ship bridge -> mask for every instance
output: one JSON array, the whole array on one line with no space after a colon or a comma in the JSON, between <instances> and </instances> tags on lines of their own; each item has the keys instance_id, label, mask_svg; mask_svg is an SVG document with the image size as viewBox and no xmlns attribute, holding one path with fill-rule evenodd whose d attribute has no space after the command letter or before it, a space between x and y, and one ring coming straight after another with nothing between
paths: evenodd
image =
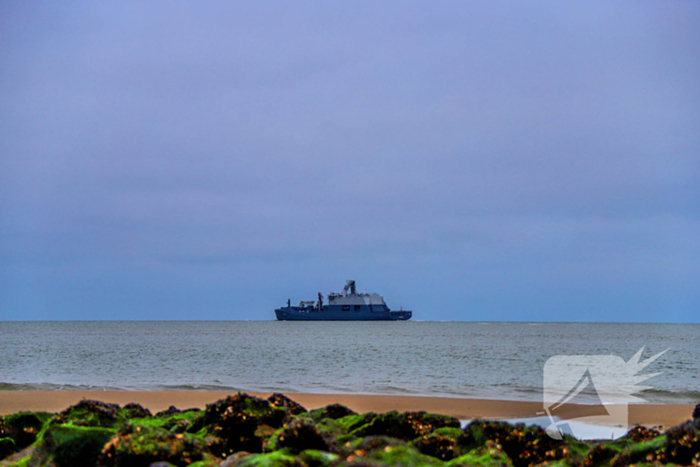
<instances>
[{"instance_id":1,"label":"ship bridge","mask_svg":"<svg viewBox=\"0 0 700 467\"><path fill-rule=\"evenodd\" d=\"M329 305L386 305L384 300L378 293L364 294L356 292L355 280L348 280L343 288L343 292L339 294L331 292L328 296Z\"/></svg>"}]
</instances>

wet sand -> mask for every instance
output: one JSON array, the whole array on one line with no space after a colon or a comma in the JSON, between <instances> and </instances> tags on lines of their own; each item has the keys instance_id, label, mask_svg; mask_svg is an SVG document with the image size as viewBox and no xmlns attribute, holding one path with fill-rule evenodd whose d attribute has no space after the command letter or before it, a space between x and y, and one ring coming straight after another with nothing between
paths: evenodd
<instances>
[{"instance_id":1,"label":"wet sand","mask_svg":"<svg viewBox=\"0 0 700 467\"><path fill-rule=\"evenodd\" d=\"M464 420L476 418L502 419L523 418L542 416L542 403L538 402L411 396L320 394L285 394L308 409L318 408L335 403L342 404L358 412L417 411L445 414ZM155 413L173 406L180 409L201 408L232 393L226 392L192 391L166 391L154 392L132 391L0 391L0 414L8 414L23 411L36 411L59 412L84 399L91 399L123 405L132 402L138 403ZM629 406L629 425L637 425L670 427L690 419L694 405L668 405L644 404ZM571 405L567 413L559 414L572 419L578 411L585 412L586 406ZM248 393L260 397L268 397L270 393Z\"/></svg>"}]
</instances>

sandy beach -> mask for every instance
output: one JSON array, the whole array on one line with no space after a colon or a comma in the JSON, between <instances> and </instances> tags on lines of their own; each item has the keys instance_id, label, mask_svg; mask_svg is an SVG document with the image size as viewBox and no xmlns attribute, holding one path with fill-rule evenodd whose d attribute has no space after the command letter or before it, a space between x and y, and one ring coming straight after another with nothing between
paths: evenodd
<instances>
[{"instance_id":1,"label":"sandy beach","mask_svg":"<svg viewBox=\"0 0 700 467\"><path fill-rule=\"evenodd\" d=\"M423 411L450 415L463 420L478 418L503 419L526 418L541 416L542 406L540 402L507 401L499 400L411 396L287 393L286 395L308 409L313 409L335 403L340 403L358 412ZM23 411L36 411L59 412L84 399L93 399L122 405L132 402L138 403L155 413L173 406L181 409L203 407L232 393L224 392L192 391L160 391L156 392L134 391L0 391L0 414L8 414ZM668 405L645 404L629 406L629 425L671 427L691 418L694 405ZM585 410L585 406L572 405L566 416L573 417L578 410ZM270 393L248 393L260 397L268 397Z\"/></svg>"}]
</instances>

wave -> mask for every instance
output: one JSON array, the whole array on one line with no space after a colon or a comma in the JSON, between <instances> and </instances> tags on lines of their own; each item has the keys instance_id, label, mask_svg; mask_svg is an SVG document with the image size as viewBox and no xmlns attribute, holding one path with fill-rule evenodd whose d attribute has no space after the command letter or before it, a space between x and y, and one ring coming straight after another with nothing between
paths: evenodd
<instances>
[{"instance_id":1,"label":"wave","mask_svg":"<svg viewBox=\"0 0 700 467\"><path fill-rule=\"evenodd\" d=\"M97 391L120 390L124 388L107 386L87 385L62 384L52 383L10 383L0 382L0 391L29 391L33 390L40 391Z\"/></svg>"},{"instance_id":2,"label":"wave","mask_svg":"<svg viewBox=\"0 0 700 467\"><path fill-rule=\"evenodd\" d=\"M84 385L65 384L51 383L10 383L0 382L0 391L202 391L225 392L237 392L244 391L240 388L229 386L213 384L187 384L165 385L131 386Z\"/></svg>"},{"instance_id":3,"label":"wave","mask_svg":"<svg viewBox=\"0 0 700 467\"><path fill-rule=\"evenodd\" d=\"M647 403L674 403L678 404L680 403L695 404L700 403L700 390L688 390L672 391L655 388L640 391L637 395L646 400Z\"/></svg>"},{"instance_id":4,"label":"wave","mask_svg":"<svg viewBox=\"0 0 700 467\"><path fill-rule=\"evenodd\" d=\"M409 395L467 398L472 397L497 400L504 398L518 400L541 401L542 388L517 387L506 384L467 388L451 388L443 386L429 388L403 387L389 384L364 386L357 388L345 386L323 384L310 387L301 387L297 385L287 385L275 386L265 385L245 388L220 384L187 383L163 385L116 386L106 385L44 383L14 383L0 382L0 391L180 391L249 392L315 393L346 394ZM674 391L652 388L636 394L647 404L700 404L700 390L684 390Z\"/></svg>"}]
</instances>

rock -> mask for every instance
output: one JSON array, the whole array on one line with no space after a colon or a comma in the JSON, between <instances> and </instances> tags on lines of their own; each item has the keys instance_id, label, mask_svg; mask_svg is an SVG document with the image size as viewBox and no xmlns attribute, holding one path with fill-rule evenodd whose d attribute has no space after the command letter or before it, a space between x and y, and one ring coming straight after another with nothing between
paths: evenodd
<instances>
[{"instance_id":1,"label":"rock","mask_svg":"<svg viewBox=\"0 0 700 467\"><path fill-rule=\"evenodd\" d=\"M284 424L288 417L286 412L283 407L276 407L271 405L269 401L241 393L234 396L228 396L227 398L206 406L204 423L208 425L226 419L231 413L237 413L244 415L248 418L255 418L258 423L267 425L275 428L279 428Z\"/></svg>"},{"instance_id":2,"label":"rock","mask_svg":"<svg viewBox=\"0 0 700 467\"><path fill-rule=\"evenodd\" d=\"M13 453L17 452L17 446L15 442L12 438L8 437L0 438L0 461L8 457Z\"/></svg>"},{"instance_id":3,"label":"rock","mask_svg":"<svg viewBox=\"0 0 700 467\"><path fill-rule=\"evenodd\" d=\"M598 465L602 465L605 460L611 459L617 455L618 451L609 446L605 445L598 445L589 450L586 454L581 463L581 467L594 467Z\"/></svg>"},{"instance_id":4,"label":"rock","mask_svg":"<svg viewBox=\"0 0 700 467\"><path fill-rule=\"evenodd\" d=\"M186 466L203 458L203 446L199 440L190 434L174 434L159 428L147 428L143 426L126 425L119 430L116 436L107 442L102 450L100 457L100 465L106 467L149 467L153 462L166 461L178 467Z\"/></svg>"},{"instance_id":5,"label":"rock","mask_svg":"<svg viewBox=\"0 0 700 467\"><path fill-rule=\"evenodd\" d=\"M412 447L400 442L396 444L389 442L380 447L382 443L375 444L371 449L366 450L359 447L356 450L346 457L345 461L337 465L346 466L368 466L372 467L389 466L411 466L415 465L436 467L444 465L441 461L422 454ZM375 443L379 438L372 438Z\"/></svg>"},{"instance_id":6,"label":"rock","mask_svg":"<svg viewBox=\"0 0 700 467\"><path fill-rule=\"evenodd\" d=\"M700 404L697 404L694 409L692 415L692 419L695 421L700 421Z\"/></svg>"},{"instance_id":7,"label":"rock","mask_svg":"<svg viewBox=\"0 0 700 467\"><path fill-rule=\"evenodd\" d=\"M35 442L38 434L41 430L46 420L50 419L53 415L30 412L21 412L6 416L3 421L3 425L4 437L9 437L14 441L17 450L21 450Z\"/></svg>"},{"instance_id":8,"label":"rock","mask_svg":"<svg viewBox=\"0 0 700 467\"><path fill-rule=\"evenodd\" d=\"M319 431L313 420L306 418L297 418L292 420L276 433L270 439L265 446L265 451L275 451L281 449L287 449L289 452L297 454L305 450L310 450L331 451L335 441L329 436Z\"/></svg>"},{"instance_id":9,"label":"rock","mask_svg":"<svg viewBox=\"0 0 700 467\"><path fill-rule=\"evenodd\" d=\"M160 427L165 429L173 433L196 433L204 427L204 412L199 409L195 410L189 409L191 410L179 411L172 413L169 412L159 417L151 417L161 422Z\"/></svg>"},{"instance_id":10,"label":"rock","mask_svg":"<svg viewBox=\"0 0 700 467\"><path fill-rule=\"evenodd\" d=\"M74 425L99 427L114 427L118 422L124 420L120 415L120 405L93 400L82 400L59 414L59 419L61 423L72 422Z\"/></svg>"},{"instance_id":11,"label":"rock","mask_svg":"<svg viewBox=\"0 0 700 467\"><path fill-rule=\"evenodd\" d=\"M234 461L225 464L226 467L309 467L297 457L290 453L284 450L281 450L265 454L252 454L239 458Z\"/></svg>"},{"instance_id":12,"label":"rock","mask_svg":"<svg viewBox=\"0 0 700 467\"><path fill-rule=\"evenodd\" d=\"M104 445L115 435L116 430L107 428L65 425L53 421L42 434L30 459L29 465L54 465L58 467L87 466L92 466L96 465Z\"/></svg>"},{"instance_id":13,"label":"rock","mask_svg":"<svg viewBox=\"0 0 700 467\"><path fill-rule=\"evenodd\" d=\"M333 421L342 426L347 433L349 433L359 428L372 422L376 418L380 417L380 415L372 412L362 414L348 415L344 417L334 420ZM309 414L313 420L313 411Z\"/></svg>"},{"instance_id":14,"label":"rock","mask_svg":"<svg viewBox=\"0 0 700 467\"><path fill-rule=\"evenodd\" d=\"M389 446L397 446L405 444L403 441L392 437L384 436L370 436L368 437L355 439L352 441L346 442L339 450L339 452L342 456L347 457L353 454L360 456L364 456L367 452L379 449L383 449Z\"/></svg>"},{"instance_id":15,"label":"rock","mask_svg":"<svg viewBox=\"0 0 700 467\"><path fill-rule=\"evenodd\" d=\"M261 436L267 431L264 427L280 428L288 416L284 408L274 407L266 400L240 393L206 406L203 419L204 426L210 433L219 438L208 445L214 455L221 457L226 457L238 451L246 451L252 453L262 453L263 437L258 435L259 428Z\"/></svg>"},{"instance_id":16,"label":"rock","mask_svg":"<svg viewBox=\"0 0 700 467\"><path fill-rule=\"evenodd\" d=\"M219 467L230 467L237 464L243 458L251 455L252 454L244 451L240 451L228 457L222 462L219 465Z\"/></svg>"},{"instance_id":17,"label":"rock","mask_svg":"<svg viewBox=\"0 0 700 467\"><path fill-rule=\"evenodd\" d=\"M640 442L647 441L656 437L660 435L660 432L654 429L650 429L645 427L640 426L636 426L626 434L622 439L628 439L634 442Z\"/></svg>"},{"instance_id":18,"label":"rock","mask_svg":"<svg viewBox=\"0 0 700 467\"><path fill-rule=\"evenodd\" d=\"M673 463L685 465L691 464L691 462L700 463L700 430L692 420L672 428L666 431L666 444L662 461L666 463Z\"/></svg>"},{"instance_id":19,"label":"rock","mask_svg":"<svg viewBox=\"0 0 700 467\"><path fill-rule=\"evenodd\" d=\"M508 455L504 452L501 446L491 441L487 441L486 444L473 450L466 454L445 463L444 467L470 467L474 466L489 467L510 467L514 465Z\"/></svg>"},{"instance_id":20,"label":"rock","mask_svg":"<svg viewBox=\"0 0 700 467\"><path fill-rule=\"evenodd\" d=\"M429 414L422 412L406 412L400 414L394 411L382 414L372 419L369 423L354 430L351 434L358 437L384 435L408 441L418 437L427 435L436 429L445 427L460 428L460 422L455 418L441 415Z\"/></svg>"},{"instance_id":21,"label":"rock","mask_svg":"<svg viewBox=\"0 0 700 467\"><path fill-rule=\"evenodd\" d=\"M299 457L304 464L310 467L332 467L338 464L340 456L336 454L317 450L305 450L300 453Z\"/></svg>"},{"instance_id":22,"label":"rock","mask_svg":"<svg viewBox=\"0 0 700 467\"><path fill-rule=\"evenodd\" d=\"M174 406L170 406L168 409L161 411L158 412L154 415L159 418L164 417L171 415L177 414L183 412Z\"/></svg>"},{"instance_id":23,"label":"rock","mask_svg":"<svg viewBox=\"0 0 700 467\"><path fill-rule=\"evenodd\" d=\"M322 408L316 409L309 412L309 416L317 422L321 420L329 418L334 420L343 418L349 415L356 415L356 412L340 404L332 404Z\"/></svg>"},{"instance_id":24,"label":"rock","mask_svg":"<svg viewBox=\"0 0 700 467\"><path fill-rule=\"evenodd\" d=\"M151 417L152 415L150 411L139 404L133 403L128 403L123 407L122 412L123 417L127 419L144 418Z\"/></svg>"},{"instance_id":25,"label":"rock","mask_svg":"<svg viewBox=\"0 0 700 467\"><path fill-rule=\"evenodd\" d=\"M444 461L450 461L454 456L454 449L455 439L441 434L431 434L427 436L416 439L410 443L421 453Z\"/></svg>"},{"instance_id":26,"label":"rock","mask_svg":"<svg viewBox=\"0 0 700 467\"><path fill-rule=\"evenodd\" d=\"M188 419L177 419L173 418L164 423L163 428L173 433L182 433L195 431L197 430L192 430L193 422Z\"/></svg>"},{"instance_id":27,"label":"rock","mask_svg":"<svg viewBox=\"0 0 700 467\"><path fill-rule=\"evenodd\" d=\"M298 415L307 412L305 408L296 402L290 399L284 395L279 393L274 393L267 399L272 407L277 407L285 409L286 412L291 415Z\"/></svg>"},{"instance_id":28,"label":"rock","mask_svg":"<svg viewBox=\"0 0 700 467\"><path fill-rule=\"evenodd\" d=\"M564 458L568 454L569 450L566 442L557 441L549 437L543 429L537 426L528 427L523 424L512 425L505 422L499 422L480 420L475 420L464 429L462 434L455 440L455 455L460 456L468 453L472 450L486 445L489 441L502 448L515 467L531 466L547 461L552 461Z\"/></svg>"},{"instance_id":29,"label":"rock","mask_svg":"<svg viewBox=\"0 0 700 467\"><path fill-rule=\"evenodd\" d=\"M615 456L610 463L610 467L621 467L639 463L652 463L655 461L663 460L664 456L663 454L665 443L664 438L657 438L650 441L639 443L631 443L627 440L628 444L621 449Z\"/></svg>"}]
</instances>

